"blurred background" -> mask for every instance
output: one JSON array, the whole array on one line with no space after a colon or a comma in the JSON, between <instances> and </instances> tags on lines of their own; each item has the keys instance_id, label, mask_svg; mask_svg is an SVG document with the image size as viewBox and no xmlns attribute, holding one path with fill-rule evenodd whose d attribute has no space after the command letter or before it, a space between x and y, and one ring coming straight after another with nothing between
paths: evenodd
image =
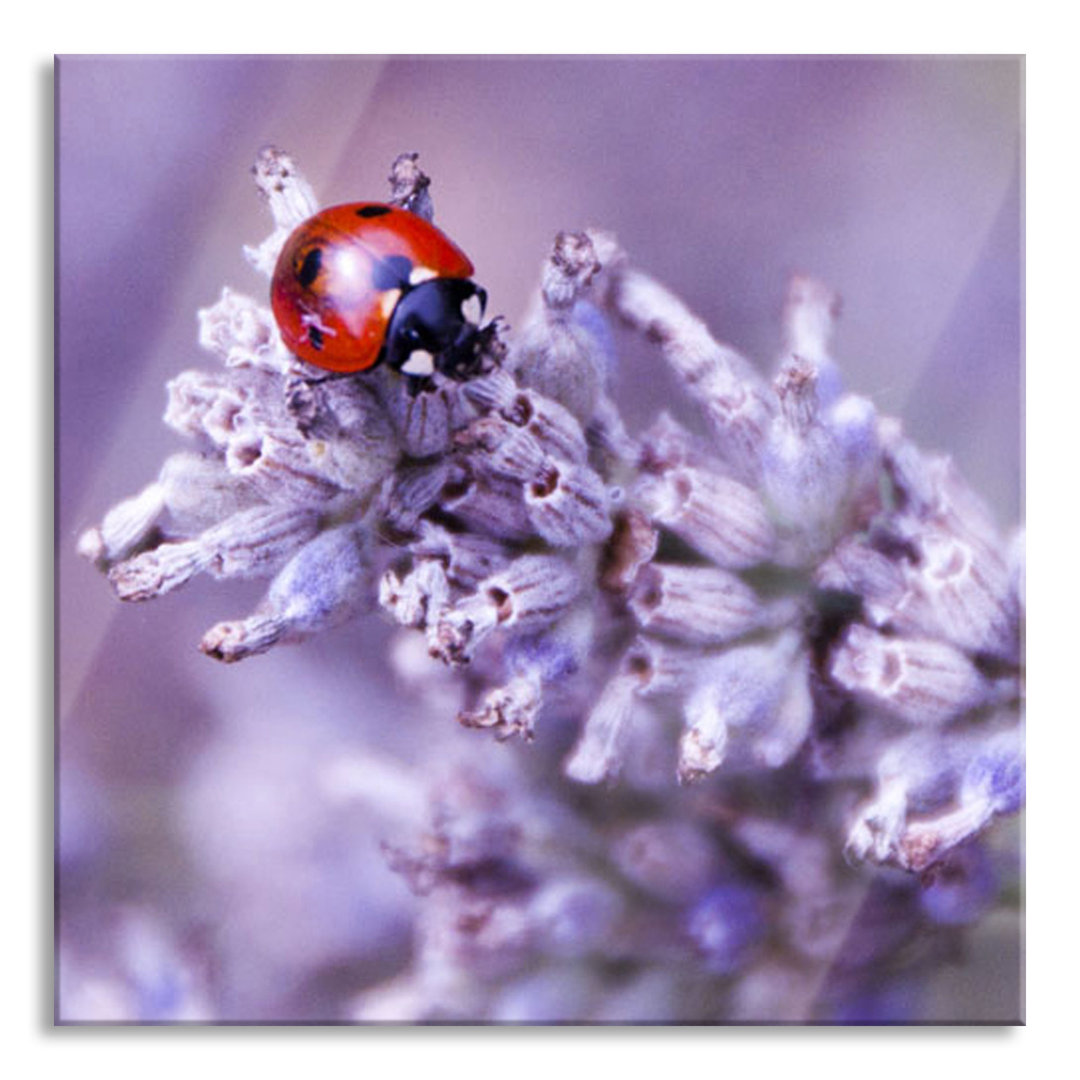
<instances>
[{"instance_id":1,"label":"blurred background","mask_svg":"<svg viewBox=\"0 0 1080 1080\"><path fill-rule=\"evenodd\" d=\"M313 798L342 754L374 755L391 770L437 743L477 739L399 694L382 661L389 632L375 617L232 668L212 664L194 648L207 626L250 611L263 586L199 582L149 606L120 606L99 574L75 555L76 538L114 503L147 484L182 441L161 423L165 382L183 369L217 364L198 350L196 311L215 302L224 284L261 298L267 285L245 262L240 247L263 240L271 224L248 173L257 150L269 142L292 152L324 203L384 198L389 165L400 151L416 151L431 178L437 223L471 255L493 312L519 324L556 231L596 226L615 231L633 260L677 292L717 335L769 370L781 345L779 318L786 282L794 271L821 277L844 297L836 353L851 387L901 419L921 445L950 453L1005 526L1022 517L1023 495L1023 68L1021 58L217 58L63 57L57 62L57 296L58 840L61 1017L107 1019L126 1008L110 978L120 954L148 970L178 952L218 986L227 1020L334 1019L346 995L392 974L408 960L411 897L380 856L377 840L394 824ZM991 961L948 972L941 992L979 1018L1014 1006L1015 932L985 945ZM634 428L678 396L656 352L624 340L616 394Z\"/></svg>"}]
</instances>

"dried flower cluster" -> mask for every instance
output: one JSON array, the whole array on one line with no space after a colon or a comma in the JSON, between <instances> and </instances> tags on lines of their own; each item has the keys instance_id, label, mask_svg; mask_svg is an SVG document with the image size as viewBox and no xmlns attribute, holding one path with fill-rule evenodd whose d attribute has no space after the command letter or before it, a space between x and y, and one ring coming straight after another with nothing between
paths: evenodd
<instances>
[{"instance_id":1,"label":"dried flower cluster","mask_svg":"<svg viewBox=\"0 0 1080 1080\"><path fill-rule=\"evenodd\" d=\"M785 351L771 383L624 255L611 235L593 231L558 235L530 318L512 335L498 320L486 330L484 372L468 381L410 379L384 369L353 378L321 378L285 351L266 307L228 290L201 318L201 343L225 364L220 371L183 373L170 383L166 422L198 445L169 459L150 487L115 508L79 542L125 600L159 597L198 575L270 578L264 601L252 615L210 628L200 647L217 660L237 661L379 607L445 668L398 649L397 665L425 696L470 727L535 743L510 755L479 743L472 767L430 783L431 831L385 852L422 900L413 968L355 1002L359 1020L661 1020L904 1019L905 988L951 953L957 930L992 906L1010 869L983 836L989 823L1023 805L1023 533L1005 538L947 459L925 454L867 400L845 391L829 348L839 300L816 280L796 278L785 302ZM651 340L702 416L695 430L662 412L640 435L628 434L612 395L615 322ZM312 192L284 153L264 151L254 170L277 227L248 258L268 274L289 231L317 209ZM429 183L410 154L394 162L391 202L431 218Z\"/></svg>"}]
</instances>

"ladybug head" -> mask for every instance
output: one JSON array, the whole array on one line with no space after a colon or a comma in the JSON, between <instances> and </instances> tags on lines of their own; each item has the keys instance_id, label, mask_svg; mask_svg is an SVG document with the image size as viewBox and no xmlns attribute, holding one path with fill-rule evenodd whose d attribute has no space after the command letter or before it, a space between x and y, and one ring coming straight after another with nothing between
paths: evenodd
<instances>
[{"instance_id":1,"label":"ladybug head","mask_svg":"<svg viewBox=\"0 0 1080 1080\"><path fill-rule=\"evenodd\" d=\"M479 363L479 324L486 306L486 292L468 279L434 278L407 290L396 305L387 331L384 358L390 366L409 375L424 377L437 370L453 379L466 379L475 374Z\"/></svg>"}]
</instances>

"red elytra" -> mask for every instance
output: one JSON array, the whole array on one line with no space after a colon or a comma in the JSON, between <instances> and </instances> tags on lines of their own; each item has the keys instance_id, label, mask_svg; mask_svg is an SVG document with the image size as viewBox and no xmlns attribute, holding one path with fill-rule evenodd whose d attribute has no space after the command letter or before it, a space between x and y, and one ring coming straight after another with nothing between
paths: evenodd
<instances>
[{"instance_id":1,"label":"red elytra","mask_svg":"<svg viewBox=\"0 0 1080 1080\"><path fill-rule=\"evenodd\" d=\"M286 347L306 362L339 373L362 372L374 366L380 358L394 310L403 293L423 281L439 278L469 279L475 269L466 255L434 225L408 211L378 203L350 203L327 208L298 226L286 241L276 264L271 287L271 306Z\"/></svg>"}]
</instances>

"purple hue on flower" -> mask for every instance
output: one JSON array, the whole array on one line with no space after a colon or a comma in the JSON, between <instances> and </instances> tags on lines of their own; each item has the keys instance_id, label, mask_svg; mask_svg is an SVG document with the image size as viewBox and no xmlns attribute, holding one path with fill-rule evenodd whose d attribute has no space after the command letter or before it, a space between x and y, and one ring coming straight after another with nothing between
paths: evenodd
<instances>
[{"instance_id":1,"label":"purple hue on flower","mask_svg":"<svg viewBox=\"0 0 1080 1080\"><path fill-rule=\"evenodd\" d=\"M965 925L975 923L992 905L999 889L999 880L991 859L982 845L976 841L957 849L926 873L920 896L920 905L930 919L941 925Z\"/></svg>"},{"instance_id":2,"label":"purple hue on flower","mask_svg":"<svg viewBox=\"0 0 1080 1080\"><path fill-rule=\"evenodd\" d=\"M205 369L178 373L171 355L128 416L157 416L158 383L170 378L166 422L182 451L138 438L116 438L131 461L103 461L103 489L87 491L76 522L61 527L127 602L174 594L167 602L114 620L112 646L67 663L96 673L66 710L64 766L80 768L61 808L61 998L69 1018L399 1022L895 1022L936 1018L928 987L989 924L1017 927L1014 831L997 819L1023 805L1023 534L1001 528L949 458L926 449L942 436L985 489L993 448L919 425L934 385L902 401L934 340L973 264L952 252L977 237L979 282L1002 243L985 244L984 212L970 214L989 169L964 113L943 145L963 144L963 205L923 214L929 194L864 163L906 141L902 112L883 125L855 121L846 148L809 120L824 105L840 126L891 96L864 73L903 72L922 125L946 75L984 104L1009 64L765 63L618 61L691 114L694 153L661 155L680 176L677 199L641 186L634 213L608 221L612 180L629 176L603 160L589 205L588 160L544 218L548 172L506 182L523 148L511 142L489 177L454 146L440 160L438 221L469 249L498 317L477 335L476 378L409 381L381 366L356 379L320 380L284 347L258 284L250 297L216 286L227 267L187 267L159 297L169 314L199 306ZM267 148L254 169L274 230L245 253L255 273L267 275L287 233L319 203L287 154ZM720 99L739 121L787 116L798 154L727 168L709 149ZM390 200L431 220L437 207L415 152L393 161ZM850 306L841 336L839 294L801 273L782 296L774 273L795 254L834 275ZM160 745L190 748L148 779L139 749L114 745L135 726ZM414 116L445 118L482 65L468 61ZM590 150L602 150L610 116L571 97ZM517 251L542 265L529 312L505 297L537 276L506 271ZM769 248L753 239L783 188L796 198ZM689 69L725 94L697 102L669 92ZM247 662L223 671L163 640L162 624L215 660ZM821 225L823 196L835 215L860 224L844 243ZM794 69L798 92L782 110L759 102ZM544 100L582 83L578 61L562 65ZM132 395L138 336L115 348ZM847 163L858 171L889 212L846 186ZM144 919L105 930L129 893ZM922 266L911 231L926 227L936 263ZM430 64L412 64L410 92L424 98ZM61 232L96 219L71 211L69 179ZM69 615L87 577L64 573ZM632 173L656 152L646 138L634 149ZM190 695L161 692L174 666ZM980 348L978 394L996 370ZM84 516L131 490L90 529ZM774 361L767 370L713 331ZM767 314L783 298L779 349ZM593 219L621 230L558 231ZM654 115L652 96L636 99L635 116ZM79 775L108 799L79 796ZM132 267L130 254L108 262L110 275ZM199 297L178 297L182 281L198 281ZM495 226L502 213L530 227ZM131 662L102 670L100 655ZM918 212L897 225L898 204Z\"/></svg>"},{"instance_id":3,"label":"purple hue on flower","mask_svg":"<svg viewBox=\"0 0 1080 1080\"><path fill-rule=\"evenodd\" d=\"M765 935L768 925L763 896L757 889L735 884L719 886L708 893L692 910L688 919L688 931L703 958L703 967L712 974L728 976L735 973L747 962L752 951Z\"/></svg>"}]
</instances>

